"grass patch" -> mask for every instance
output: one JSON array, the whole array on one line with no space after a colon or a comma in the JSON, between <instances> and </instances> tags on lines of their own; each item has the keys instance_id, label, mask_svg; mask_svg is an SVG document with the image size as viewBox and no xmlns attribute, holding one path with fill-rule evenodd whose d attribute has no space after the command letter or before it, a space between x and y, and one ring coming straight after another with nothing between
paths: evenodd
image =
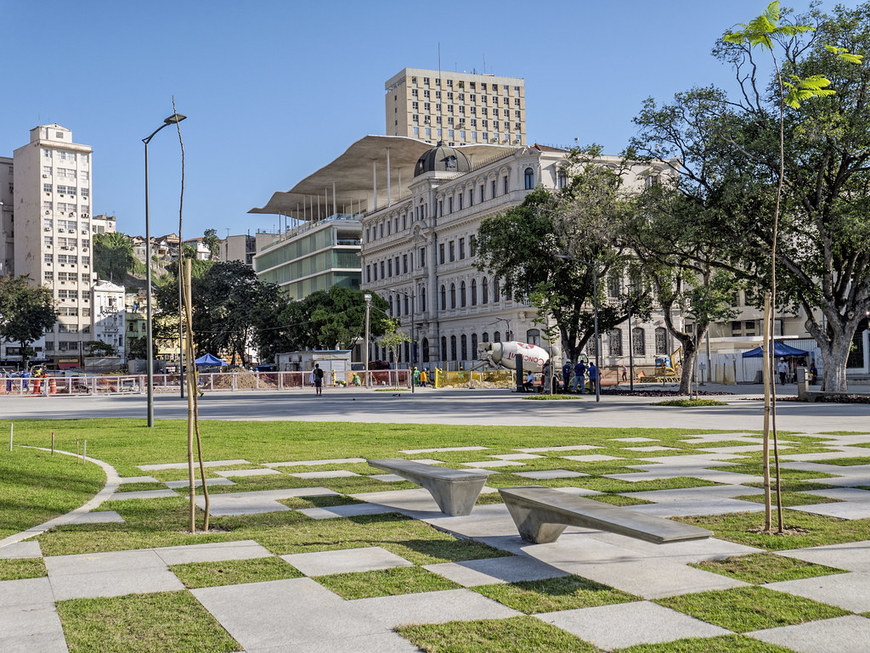
<instances>
[{"instance_id":1,"label":"grass patch","mask_svg":"<svg viewBox=\"0 0 870 653\"><path fill-rule=\"evenodd\" d=\"M763 524L763 515L756 513L736 513L714 516L673 518L679 521L693 524L713 530L716 538L723 539L758 548L774 551L860 541L870 539L870 519L847 520L785 509L783 513L784 526L791 531L781 535L758 532ZM776 514L772 520L776 526Z\"/></svg>"},{"instance_id":2,"label":"grass patch","mask_svg":"<svg viewBox=\"0 0 870 653\"><path fill-rule=\"evenodd\" d=\"M805 622L842 616L850 613L844 610L801 597L756 586L750 586L670 597L654 600L659 604L738 633L798 624Z\"/></svg>"},{"instance_id":3,"label":"grass patch","mask_svg":"<svg viewBox=\"0 0 870 653\"><path fill-rule=\"evenodd\" d=\"M531 617L524 616L504 619L493 619L424 625L401 626L395 630L425 652L452 653L477 653L484 651L491 653L562 653L566 651L581 653L592 653L598 651L596 647L552 625Z\"/></svg>"},{"instance_id":4,"label":"grass patch","mask_svg":"<svg viewBox=\"0 0 870 653\"><path fill-rule=\"evenodd\" d=\"M375 597L457 589L461 586L439 575L418 567L397 567L381 570L331 575L318 577L315 580L340 596L348 600Z\"/></svg>"},{"instance_id":5,"label":"grass patch","mask_svg":"<svg viewBox=\"0 0 870 653\"><path fill-rule=\"evenodd\" d=\"M499 492L489 492L487 493L483 493L479 495L475 505L488 505L504 503Z\"/></svg>"},{"instance_id":6,"label":"grass patch","mask_svg":"<svg viewBox=\"0 0 870 653\"><path fill-rule=\"evenodd\" d=\"M621 603L638 600L635 596L596 582L573 575L540 580L478 586L471 589L485 596L524 613L532 614Z\"/></svg>"},{"instance_id":7,"label":"grass patch","mask_svg":"<svg viewBox=\"0 0 870 653\"><path fill-rule=\"evenodd\" d=\"M806 492L816 490L827 490L834 489L836 487L828 484L809 482L787 479L783 479L780 485L783 494L788 493L795 493ZM764 485L763 482L753 482L742 484L748 487L754 487L763 489ZM771 484L773 490L774 482L772 478Z\"/></svg>"},{"instance_id":8,"label":"grass patch","mask_svg":"<svg viewBox=\"0 0 870 653\"><path fill-rule=\"evenodd\" d=\"M770 553L759 553L742 556L736 556L716 561L706 561L691 565L695 567L754 584L761 584L843 573L843 570Z\"/></svg>"},{"instance_id":9,"label":"grass patch","mask_svg":"<svg viewBox=\"0 0 870 653\"><path fill-rule=\"evenodd\" d=\"M792 649L782 647L764 642L753 638L740 635L726 635L710 638L687 638L659 644L643 644L624 649L620 649L620 653L708 653L712 651L719 653L792 653Z\"/></svg>"},{"instance_id":10,"label":"grass patch","mask_svg":"<svg viewBox=\"0 0 870 653\"><path fill-rule=\"evenodd\" d=\"M696 407L719 406L728 406L727 402L710 399L673 399L659 402L655 402L649 405L658 406L681 407Z\"/></svg>"},{"instance_id":11,"label":"grass patch","mask_svg":"<svg viewBox=\"0 0 870 653\"><path fill-rule=\"evenodd\" d=\"M399 387L395 388L375 388L374 391L377 392L410 392L410 388Z\"/></svg>"},{"instance_id":12,"label":"grass patch","mask_svg":"<svg viewBox=\"0 0 870 653\"><path fill-rule=\"evenodd\" d=\"M548 401L559 400L578 400L581 398L580 396L557 394L549 395L551 394L538 394L536 395L531 395L523 397L523 399L528 400Z\"/></svg>"},{"instance_id":13,"label":"grass patch","mask_svg":"<svg viewBox=\"0 0 870 653\"><path fill-rule=\"evenodd\" d=\"M607 493L624 493L676 489L683 489L721 485L720 483L689 477L680 477L646 480L634 482L603 477L573 478L576 486ZM630 470L635 473L640 470Z\"/></svg>"},{"instance_id":14,"label":"grass patch","mask_svg":"<svg viewBox=\"0 0 870 653\"><path fill-rule=\"evenodd\" d=\"M70 653L82 653L94 651L109 653L132 651L162 653L166 651L199 651L222 652L238 651L241 647L235 641L192 595L186 591L125 596L113 598L79 599L58 602L57 607Z\"/></svg>"},{"instance_id":15,"label":"grass patch","mask_svg":"<svg viewBox=\"0 0 870 653\"><path fill-rule=\"evenodd\" d=\"M870 434L865 431L848 431L840 430L838 431L827 431L817 433L820 435L833 435L837 436L858 435L870 435Z\"/></svg>"},{"instance_id":16,"label":"grass patch","mask_svg":"<svg viewBox=\"0 0 870 653\"><path fill-rule=\"evenodd\" d=\"M290 564L278 557L268 557L255 559L192 563L170 566L171 570L187 588L192 589L196 588L259 582L301 577L303 574Z\"/></svg>"},{"instance_id":17,"label":"grass patch","mask_svg":"<svg viewBox=\"0 0 870 653\"><path fill-rule=\"evenodd\" d=\"M43 560L40 558L28 559L0 559L0 581L25 579L43 577L47 576L47 572Z\"/></svg>"},{"instance_id":18,"label":"grass patch","mask_svg":"<svg viewBox=\"0 0 870 653\"><path fill-rule=\"evenodd\" d=\"M618 506L628 506L649 504L654 502L634 497L625 496L617 494L602 494L598 495L591 495L586 498Z\"/></svg>"},{"instance_id":19,"label":"grass patch","mask_svg":"<svg viewBox=\"0 0 870 653\"><path fill-rule=\"evenodd\" d=\"M783 507L789 507L837 502L841 502L839 500L810 494L791 492L781 492L781 503ZM764 503L764 494L758 494L756 495L747 495L734 497L735 499L759 503ZM776 499L775 492L771 494L774 507L776 504Z\"/></svg>"},{"instance_id":20,"label":"grass patch","mask_svg":"<svg viewBox=\"0 0 870 653\"><path fill-rule=\"evenodd\" d=\"M743 462L728 466L711 466L709 469L716 471L724 471L759 476L763 476L764 470L764 465L760 462ZM780 467L780 478L788 480L798 480L833 477L837 475L822 472L792 469ZM774 469L771 464L771 479L774 475Z\"/></svg>"},{"instance_id":21,"label":"grass patch","mask_svg":"<svg viewBox=\"0 0 870 653\"><path fill-rule=\"evenodd\" d=\"M152 490L157 490L159 489L164 490L168 488L164 483L157 481L147 481L149 482L131 483L123 483L118 487L117 492L123 493L124 492L132 492ZM183 490L187 488L179 488Z\"/></svg>"},{"instance_id":22,"label":"grass patch","mask_svg":"<svg viewBox=\"0 0 870 653\"><path fill-rule=\"evenodd\" d=\"M304 497L290 497L278 500L278 502L293 509L313 508L316 507L325 508L337 506L361 504L365 502L342 495L316 495Z\"/></svg>"},{"instance_id":23,"label":"grass patch","mask_svg":"<svg viewBox=\"0 0 870 653\"><path fill-rule=\"evenodd\" d=\"M848 457L844 458L835 458L816 461L823 464L831 464L841 466L870 465L870 457Z\"/></svg>"},{"instance_id":24,"label":"grass patch","mask_svg":"<svg viewBox=\"0 0 870 653\"><path fill-rule=\"evenodd\" d=\"M20 447L16 447L11 451L0 451L0 539L22 531L77 508L94 496L105 484L105 474L98 465L91 463L80 464L75 457ZM16 442L20 434L16 423Z\"/></svg>"}]
</instances>

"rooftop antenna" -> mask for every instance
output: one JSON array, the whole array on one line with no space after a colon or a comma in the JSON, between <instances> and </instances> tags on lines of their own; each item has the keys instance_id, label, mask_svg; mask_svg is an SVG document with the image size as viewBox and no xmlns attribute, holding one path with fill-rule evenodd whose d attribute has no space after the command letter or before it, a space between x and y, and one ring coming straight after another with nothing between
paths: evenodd
<instances>
[{"instance_id":1,"label":"rooftop antenna","mask_svg":"<svg viewBox=\"0 0 870 653\"><path fill-rule=\"evenodd\" d=\"M440 146L444 144L443 139L444 130L443 109L444 97L442 80L441 63L440 42L438 42L438 89L437 93L441 96L435 99L441 100L438 105L439 109L439 115L438 126L435 127L441 132L438 139L438 145Z\"/></svg>"}]
</instances>

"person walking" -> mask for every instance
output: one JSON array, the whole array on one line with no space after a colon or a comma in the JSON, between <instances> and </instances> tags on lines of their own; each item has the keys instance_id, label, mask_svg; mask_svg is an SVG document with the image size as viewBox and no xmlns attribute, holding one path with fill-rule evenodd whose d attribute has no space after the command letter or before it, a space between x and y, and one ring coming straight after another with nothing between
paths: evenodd
<instances>
[{"instance_id":1,"label":"person walking","mask_svg":"<svg viewBox=\"0 0 870 653\"><path fill-rule=\"evenodd\" d=\"M777 371L779 375L781 385L786 383L786 377L789 371L788 364L786 363L784 358L780 358L779 362L777 366Z\"/></svg>"},{"instance_id":2,"label":"person walking","mask_svg":"<svg viewBox=\"0 0 870 653\"><path fill-rule=\"evenodd\" d=\"M421 381L421 374L418 368L414 365L412 377L412 382L415 387L420 387Z\"/></svg>"},{"instance_id":3,"label":"person walking","mask_svg":"<svg viewBox=\"0 0 870 653\"><path fill-rule=\"evenodd\" d=\"M589 379L590 385L590 392L595 393L597 388L598 376L599 371L593 362L590 361L587 368L588 372Z\"/></svg>"},{"instance_id":4,"label":"person walking","mask_svg":"<svg viewBox=\"0 0 870 653\"><path fill-rule=\"evenodd\" d=\"M566 360L566 361L562 368L562 381L563 385L562 388L564 393L568 393L569 386L569 382L571 378L573 367L571 360Z\"/></svg>"},{"instance_id":5,"label":"person walking","mask_svg":"<svg viewBox=\"0 0 870 653\"><path fill-rule=\"evenodd\" d=\"M322 390L323 378L324 374L318 363L315 363L314 369L312 371L312 377L313 377L316 394L318 396L322 396Z\"/></svg>"},{"instance_id":6,"label":"person walking","mask_svg":"<svg viewBox=\"0 0 870 653\"><path fill-rule=\"evenodd\" d=\"M421 369L419 375L419 382L421 387L427 387L428 377L426 369Z\"/></svg>"},{"instance_id":7,"label":"person walking","mask_svg":"<svg viewBox=\"0 0 870 653\"><path fill-rule=\"evenodd\" d=\"M587 367L583 360L578 360L574 368L574 377L572 391L576 393L578 384L579 383L581 394L585 394L585 378Z\"/></svg>"}]
</instances>

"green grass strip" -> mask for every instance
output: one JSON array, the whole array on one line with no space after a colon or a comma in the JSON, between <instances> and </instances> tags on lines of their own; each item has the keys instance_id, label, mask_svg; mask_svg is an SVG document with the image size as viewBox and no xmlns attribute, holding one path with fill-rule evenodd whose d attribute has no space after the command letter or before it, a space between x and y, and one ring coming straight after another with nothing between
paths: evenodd
<instances>
[{"instance_id":1,"label":"green grass strip","mask_svg":"<svg viewBox=\"0 0 870 653\"><path fill-rule=\"evenodd\" d=\"M528 614L532 614L613 604L639 600L635 596L596 582L573 575L556 578L479 586L471 589L514 609Z\"/></svg>"},{"instance_id":2,"label":"green grass strip","mask_svg":"<svg viewBox=\"0 0 870 653\"><path fill-rule=\"evenodd\" d=\"M246 560L232 560L228 561L191 563L171 566L171 570L188 589L196 588L259 582L301 577L303 574L290 564L278 557L268 557Z\"/></svg>"},{"instance_id":3,"label":"green grass strip","mask_svg":"<svg viewBox=\"0 0 870 653\"><path fill-rule=\"evenodd\" d=\"M850 613L841 609L801 597L756 586L718 590L658 599L656 603L739 633L798 624L805 622L842 616Z\"/></svg>"},{"instance_id":4,"label":"green grass strip","mask_svg":"<svg viewBox=\"0 0 870 653\"><path fill-rule=\"evenodd\" d=\"M807 578L842 573L846 571L771 553L759 553L742 556L736 556L716 561L706 561L691 565L695 567L754 584L761 584Z\"/></svg>"},{"instance_id":5,"label":"green grass strip","mask_svg":"<svg viewBox=\"0 0 870 653\"><path fill-rule=\"evenodd\" d=\"M70 653L89 653L97 650L103 653L126 653L133 650L139 653L164 653L168 651L206 651L220 653L241 650L239 645L189 592L177 592L122 596L114 598L75 599L56 603Z\"/></svg>"},{"instance_id":6,"label":"green grass strip","mask_svg":"<svg viewBox=\"0 0 870 653\"><path fill-rule=\"evenodd\" d=\"M0 581L42 577L48 576L43 560L39 558L33 559L0 559Z\"/></svg>"},{"instance_id":7,"label":"green grass strip","mask_svg":"<svg viewBox=\"0 0 870 653\"><path fill-rule=\"evenodd\" d=\"M792 653L792 649L782 647L741 635L725 635L711 638L687 638L659 644L643 644L620 650L620 653L762 653Z\"/></svg>"},{"instance_id":8,"label":"green grass strip","mask_svg":"<svg viewBox=\"0 0 870 653\"><path fill-rule=\"evenodd\" d=\"M340 574L317 577L315 580L337 594L348 600L365 598L457 589L461 586L439 575L418 567L397 567L381 570Z\"/></svg>"},{"instance_id":9,"label":"green grass strip","mask_svg":"<svg viewBox=\"0 0 870 653\"><path fill-rule=\"evenodd\" d=\"M531 617L524 616L504 619L493 619L425 625L402 626L396 629L398 633L426 652L436 653L479 653L483 651L490 653L563 653L567 651L578 653L593 653L599 651L596 647L554 626Z\"/></svg>"}]
</instances>

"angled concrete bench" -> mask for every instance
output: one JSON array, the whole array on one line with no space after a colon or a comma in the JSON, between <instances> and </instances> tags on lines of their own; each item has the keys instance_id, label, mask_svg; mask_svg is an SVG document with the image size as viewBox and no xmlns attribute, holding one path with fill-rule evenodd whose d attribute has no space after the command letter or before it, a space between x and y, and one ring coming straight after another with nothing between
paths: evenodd
<instances>
[{"instance_id":1,"label":"angled concrete bench","mask_svg":"<svg viewBox=\"0 0 870 653\"><path fill-rule=\"evenodd\" d=\"M572 495L549 488L536 486L498 489L523 539L533 543L553 543L568 525L604 530L660 544L682 541L709 538L714 533L705 529Z\"/></svg>"},{"instance_id":2,"label":"angled concrete bench","mask_svg":"<svg viewBox=\"0 0 870 653\"><path fill-rule=\"evenodd\" d=\"M444 468L403 459L367 459L368 465L394 473L428 490L441 510L447 515L458 516L470 514L487 479L487 474L479 472Z\"/></svg>"}]
</instances>

